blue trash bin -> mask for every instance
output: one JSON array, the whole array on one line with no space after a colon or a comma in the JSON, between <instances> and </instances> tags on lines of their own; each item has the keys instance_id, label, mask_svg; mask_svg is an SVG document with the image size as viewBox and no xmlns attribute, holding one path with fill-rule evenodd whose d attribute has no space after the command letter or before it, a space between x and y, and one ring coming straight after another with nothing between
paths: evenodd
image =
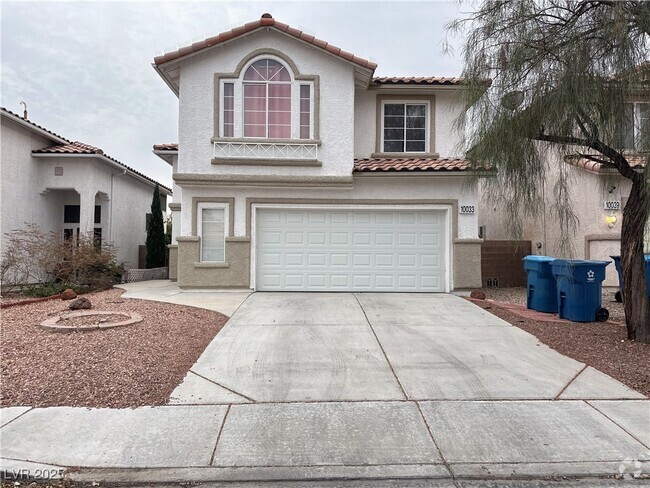
<instances>
[{"instance_id":1,"label":"blue trash bin","mask_svg":"<svg viewBox=\"0 0 650 488\"><path fill-rule=\"evenodd\" d=\"M547 256L530 255L523 258L524 266L527 276L527 308L543 312L554 313L558 311L556 286L556 280L552 272L551 264L554 260L554 258Z\"/></svg>"},{"instance_id":2,"label":"blue trash bin","mask_svg":"<svg viewBox=\"0 0 650 488\"><path fill-rule=\"evenodd\" d=\"M558 307L559 316L573 321L580 322L606 321L609 316L607 309L602 308L602 283L605 278L607 265L611 263L607 261L568 260L556 259L552 264L552 271L556 279Z\"/></svg>"},{"instance_id":3,"label":"blue trash bin","mask_svg":"<svg viewBox=\"0 0 650 488\"><path fill-rule=\"evenodd\" d=\"M621 256L610 256L613 260L618 274L619 282L619 287L622 298L623 296L623 281L621 263ZM647 292L650 297L650 254L645 255L646 278L647 286Z\"/></svg>"}]
</instances>

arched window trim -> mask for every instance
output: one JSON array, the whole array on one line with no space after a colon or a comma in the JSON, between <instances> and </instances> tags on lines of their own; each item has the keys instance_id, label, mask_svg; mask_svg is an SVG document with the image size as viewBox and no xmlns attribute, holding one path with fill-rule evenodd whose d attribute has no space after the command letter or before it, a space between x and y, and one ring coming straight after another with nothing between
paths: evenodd
<instances>
[{"instance_id":1,"label":"arched window trim","mask_svg":"<svg viewBox=\"0 0 650 488\"><path fill-rule=\"evenodd\" d=\"M227 140L258 141L267 141L271 142L280 141L303 141L318 142L319 79L318 75L301 75L292 61L283 54L270 49L256 51L243 58L234 73L215 73L215 86L214 141ZM291 136L287 138L259 137L244 137L243 94L243 83L256 83L252 80L244 80L247 70L255 63L263 59L274 60L282 65L289 75L291 81L278 83L291 83ZM234 107L232 135L226 136L224 132L224 84L231 84ZM302 117L302 130L301 126L301 90L304 98L304 91L301 86L307 86L309 93L309 137L305 137L306 131L305 126L304 107Z\"/></svg>"}]
</instances>

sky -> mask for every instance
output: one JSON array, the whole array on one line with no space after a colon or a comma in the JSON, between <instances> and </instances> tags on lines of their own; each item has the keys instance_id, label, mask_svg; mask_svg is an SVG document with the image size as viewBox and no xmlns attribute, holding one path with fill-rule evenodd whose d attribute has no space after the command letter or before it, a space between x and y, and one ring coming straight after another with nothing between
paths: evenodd
<instances>
[{"instance_id":1,"label":"sky","mask_svg":"<svg viewBox=\"0 0 650 488\"><path fill-rule=\"evenodd\" d=\"M466 12L468 7L455 1L401 2L344 1L320 2L261 2L249 1L227 2L208 1L196 2L54 2L12 1L0 0L1 82L1 106L22 115L21 101L26 101L30 120L70 140L77 140L102 148L105 153L171 187L171 167L151 152L153 143L177 142L178 100L151 66L154 56L257 19L265 12L271 13L274 18L378 64L375 76L453 76L461 73L461 38L449 37L454 53L443 53L444 43L448 36L444 25Z\"/></svg>"}]
</instances>

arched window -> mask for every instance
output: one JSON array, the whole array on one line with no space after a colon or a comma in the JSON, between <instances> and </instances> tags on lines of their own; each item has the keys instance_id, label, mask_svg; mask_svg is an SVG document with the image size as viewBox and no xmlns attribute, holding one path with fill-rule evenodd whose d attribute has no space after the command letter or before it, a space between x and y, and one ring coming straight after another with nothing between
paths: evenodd
<instances>
[{"instance_id":1,"label":"arched window","mask_svg":"<svg viewBox=\"0 0 650 488\"><path fill-rule=\"evenodd\" d=\"M261 59L253 63L246 71L243 78L243 115L244 137L271 138L291 138L291 76L285 66L273 59Z\"/></svg>"}]
</instances>

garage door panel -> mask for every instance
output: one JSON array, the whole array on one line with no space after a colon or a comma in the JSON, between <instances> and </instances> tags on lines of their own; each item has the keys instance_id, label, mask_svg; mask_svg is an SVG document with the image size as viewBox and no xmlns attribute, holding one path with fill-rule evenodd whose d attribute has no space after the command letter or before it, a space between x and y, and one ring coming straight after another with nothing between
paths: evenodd
<instances>
[{"instance_id":1,"label":"garage door panel","mask_svg":"<svg viewBox=\"0 0 650 488\"><path fill-rule=\"evenodd\" d=\"M290 210L260 209L257 214L256 237L257 259L257 286L258 290L367 291L445 291L445 262L444 253L445 213L441 211L383 210Z\"/></svg>"}]
</instances>

